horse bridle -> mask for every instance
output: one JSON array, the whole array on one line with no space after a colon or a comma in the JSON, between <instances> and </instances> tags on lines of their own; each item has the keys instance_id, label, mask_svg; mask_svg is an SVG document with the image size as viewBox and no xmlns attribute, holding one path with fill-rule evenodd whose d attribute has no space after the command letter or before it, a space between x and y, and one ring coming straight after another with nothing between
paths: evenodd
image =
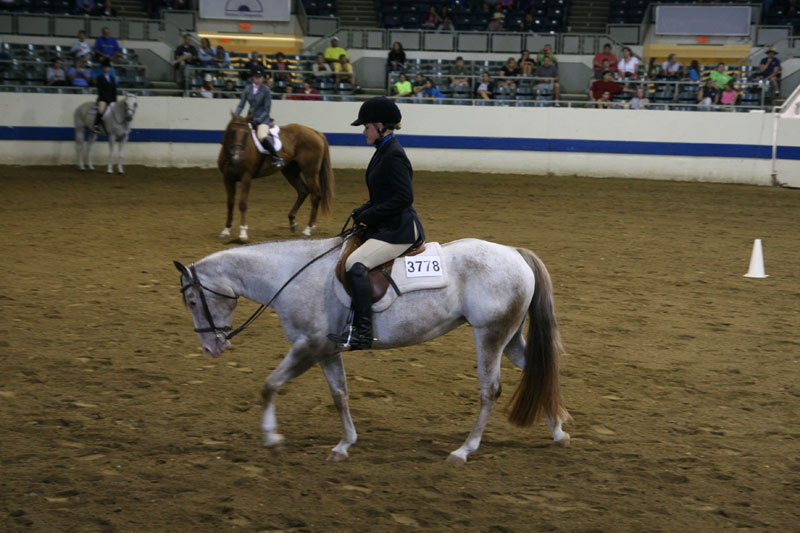
<instances>
[{"instance_id":1,"label":"horse bridle","mask_svg":"<svg viewBox=\"0 0 800 533\"><path fill-rule=\"evenodd\" d=\"M234 150L238 148L240 152L244 152L247 141L248 136L245 134L243 143L233 143L229 146L228 153L229 159L232 155ZM249 132L249 126L244 123L233 123L237 125L248 126L248 134Z\"/></svg>"},{"instance_id":2,"label":"horse bridle","mask_svg":"<svg viewBox=\"0 0 800 533\"><path fill-rule=\"evenodd\" d=\"M308 267L326 255L337 249L341 248L341 242L313 258L296 272L283 284L266 304L262 304L244 323L233 331L231 326L216 327L204 294L203 290L224 298L238 300L239 296L233 296L221 293L207 287L200 282L194 264L188 266L192 278L190 282L181 287L181 294L190 288L195 288L199 294L203 313L210 327L203 328L194 328L194 332L203 333L213 332L220 340L228 341L245 329L261 315L277 298L286 287L301 273ZM338 236L347 239L357 228L345 229L352 217L348 217L347 222Z\"/></svg>"},{"instance_id":3,"label":"horse bridle","mask_svg":"<svg viewBox=\"0 0 800 533\"><path fill-rule=\"evenodd\" d=\"M181 287L181 293L185 293L186 289L193 288L197 289L202 307L203 313L210 327L202 328L195 328L194 331L200 333L212 332L219 337L224 337L226 341L230 338L225 334L233 328L230 326L217 327L215 324L206 300L204 290L216 295L229 299L238 300L238 296L232 296L224 294L209 288L201 283L198 276L194 265L190 265L189 269L192 277L191 282Z\"/></svg>"}]
</instances>

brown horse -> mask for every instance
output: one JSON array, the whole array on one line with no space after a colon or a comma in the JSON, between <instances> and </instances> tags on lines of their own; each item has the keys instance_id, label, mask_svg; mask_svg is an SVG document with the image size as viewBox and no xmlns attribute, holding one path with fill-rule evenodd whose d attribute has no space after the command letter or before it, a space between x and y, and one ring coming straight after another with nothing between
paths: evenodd
<instances>
[{"instance_id":1,"label":"brown horse","mask_svg":"<svg viewBox=\"0 0 800 533\"><path fill-rule=\"evenodd\" d=\"M281 172L297 192L297 200L288 215L291 231L296 231L295 216L307 196L311 195L312 206L308 224L302 233L307 237L315 227L318 207L324 215L329 215L334 192L334 179L327 140L321 132L299 124L289 124L280 128L279 136L283 145L280 154L286 163ZM218 164L227 193L227 221L219 237L229 237L232 223L237 181L241 181L241 192L239 208L241 214L239 240L248 240L246 216L248 198L252 179L272 174L279 169L272 166L270 156L263 159L251 138L250 117L239 117L232 113L232 118L226 129L218 159Z\"/></svg>"}]
</instances>

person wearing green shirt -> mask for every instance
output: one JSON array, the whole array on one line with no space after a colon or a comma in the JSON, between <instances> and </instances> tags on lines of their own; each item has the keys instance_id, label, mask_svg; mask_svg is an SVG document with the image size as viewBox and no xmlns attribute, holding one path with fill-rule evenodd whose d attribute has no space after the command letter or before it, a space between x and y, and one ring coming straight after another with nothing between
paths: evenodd
<instances>
[{"instance_id":1,"label":"person wearing green shirt","mask_svg":"<svg viewBox=\"0 0 800 533\"><path fill-rule=\"evenodd\" d=\"M330 41L331 45L324 50L324 57L325 61L331 64L339 62L340 55L346 55L349 60L349 56L344 48L340 47L338 43L339 41L337 36L333 36Z\"/></svg>"},{"instance_id":2,"label":"person wearing green shirt","mask_svg":"<svg viewBox=\"0 0 800 533\"><path fill-rule=\"evenodd\" d=\"M395 96L400 97L410 96L412 93L412 84L407 79L405 73L400 73L398 77L398 81L394 85L395 92Z\"/></svg>"},{"instance_id":3,"label":"person wearing green shirt","mask_svg":"<svg viewBox=\"0 0 800 533\"><path fill-rule=\"evenodd\" d=\"M542 65L544 57L549 57L552 64L557 65L558 61L556 55L553 53L551 45L546 44L539 53L538 58L538 63Z\"/></svg>"},{"instance_id":4,"label":"person wearing green shirt","mask_svg":"<svg viewBox=\"0 0 800 533\"><path fill-rule=\"evenodd\" d=\"M424 77L421 73L418 73L415 80L412 84L412 88L413 96L418 97L422 97L425 86L426 81Z\"/></svg>"},{"instance_id":5,"label":"person wearing green shirt","mask_svg":"<svg viewBox=\"0 0 800 533\"><path fill-rule=\"evenodd\" d=\"M717 66L717 69L713 71L709 74L709 78L713 80L715 85L718 89L722 89L726 86L728 82L732 80L732 76L726 73L725 70L726 67L724 62L720 62Z\"/></svg>"}]
</instances>

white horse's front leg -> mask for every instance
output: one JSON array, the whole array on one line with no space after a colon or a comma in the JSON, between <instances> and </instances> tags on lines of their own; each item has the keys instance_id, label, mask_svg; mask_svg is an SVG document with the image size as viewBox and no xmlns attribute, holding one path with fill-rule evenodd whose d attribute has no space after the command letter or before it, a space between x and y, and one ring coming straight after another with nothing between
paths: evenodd
<instances>
[{"instance_id":1,"label":"white horse's front leg","mask_svg":"<svg viewBox=\"0 0 800 533\"><path fill-rule=\"evenodd\" d=\"M95 170L92 161L92 152L95 142L97 138L97 134L91 130L89 132L87 146L87 167L91 170Z\"/></svg>"},{"instance_id":2,"label":"white horse's front leg","mask_svg":"<svg viewBox=\"0 0 800 533\"><path fill-rule=\"evenodd\" d=\"M307 349L306 342L298 341L292 347L279 365L265 381L261 392L264 404L261 426L264 439L264 447L274 448L281 444L284 439L277 431L277 422L275 412L274 398L281 387L310 368L316 361Z\"/></svg>"},{"instance_id":3,"label":"white horse's front leg","mask_svg":"<svg viewBox=\"0 0 800 533\"><path fill-rule=\"evenodd\" d=\"M78 167L81 171L85 170L83 157L84 155L84 132L83 128L76 128L75 133L75 140L76 152L78 163Z\"/></svg>"},{"instance_id":4,"label":"white horse's front leg","mask_svg":"<svg viewBox=\"0 0 800 533\"><path fill-rule=\"evenodd\" d=\"M114 141L114 136L110 133L108 137L109 151L108 155L107 174L113 174L113 167Z\"/></svg>"},{"instance_id":5,"label":"white horse's front leg","mask_svg":"<svg viewBox=\"0 0 800 533\"><path fill-rule=\"evenodd\" d=\"M328 383L333 400L341 419L343 430L342 439L332 450L328 457L329 461L337 462L348 458L348 448L357 441L357 434L350 414L345 370L341 353L338 353L321 361L320 365Z\"/></svg>"},{"instance_id":6,"label":"white horse's front leg","mask_svg":"<svg viewBox=\"0 0 800 533\"><path fill-rule=\"evenodd\" d=\"M123 161L124 153L124 149L126 145L128 139L128 135L124 135L118 144L118 172L120 175L124 175Z\"/></svg>"}]
</instances>

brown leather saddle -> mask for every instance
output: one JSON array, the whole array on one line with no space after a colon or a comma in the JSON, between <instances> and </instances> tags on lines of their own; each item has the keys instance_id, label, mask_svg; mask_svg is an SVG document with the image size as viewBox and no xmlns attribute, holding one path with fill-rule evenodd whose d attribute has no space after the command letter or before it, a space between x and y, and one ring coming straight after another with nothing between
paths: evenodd
<instances>
[{"instance_id":1,"label":"brown leather saddle","mask_svg":"<svg viewBox=\"0 0 800 533\"><path fill-rule=\"evenodd\" d=\"M372 291L372 302L374 303L381 299L385 294L390 284L394 286L399 296L399 292L391 276L394 259L372 269L369 273L369 278ZM349 240L336 265L336 276L338 280L343 286L348 295L352 296L350 288L345 275L345 266L347 257L352 253L364 242L364 232L359 230L355 232ZM422 240L418 240L405 252L397 257L412 256L417 255L425 251L425 242Z\"/></svg>"}]
</instances>

